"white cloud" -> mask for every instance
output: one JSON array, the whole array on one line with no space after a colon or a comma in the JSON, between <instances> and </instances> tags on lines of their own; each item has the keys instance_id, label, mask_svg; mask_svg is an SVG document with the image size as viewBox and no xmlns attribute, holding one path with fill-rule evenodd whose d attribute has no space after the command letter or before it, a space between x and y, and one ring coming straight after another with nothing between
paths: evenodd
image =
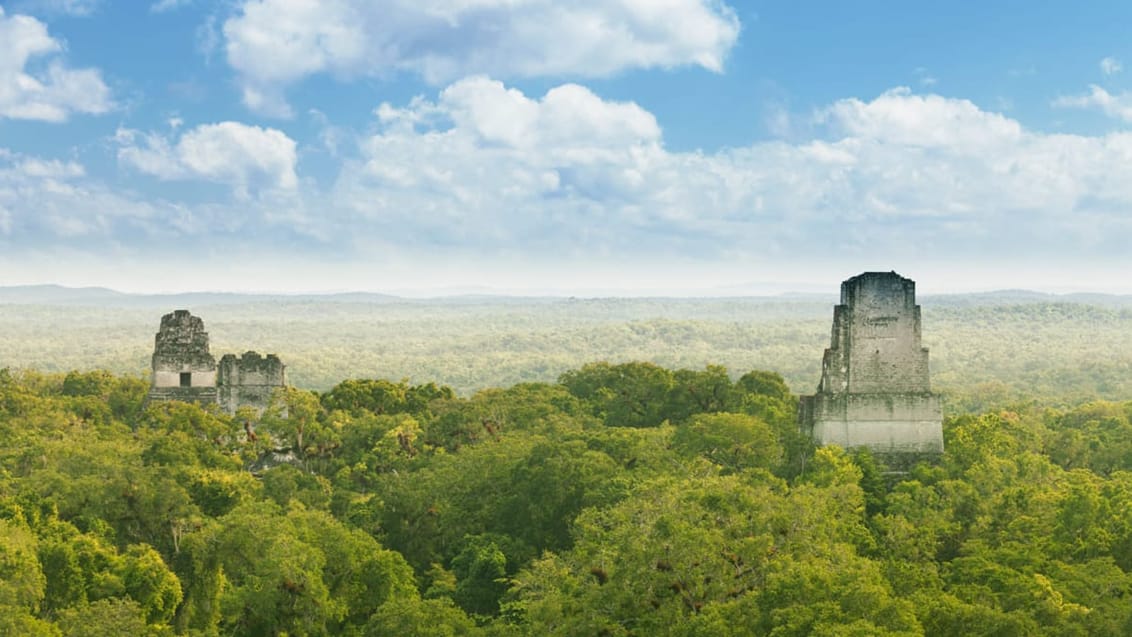
<instances>
[{"instance_id":1,"label":"white cloud","mask_svg":"<svg viewBox=\"0 0 1132 637\"><path fill-rule=\"evenodd\" d=\"M1132 133L1095 137L1045 134L1024 129L1017 121L962 100L893 89L871 100L842 99L812 115L828 134L799 143L767 142L713 153L668 151L653 116L636 105L604 101L583 87L566 84L537 99L483 77L449 85L434 101L418 98L402 108L384 104L376 111L381 129L361 142L364 161L346 165L331 195L326 223L339 223L353 244L366 241L367 233L388 239L396 234L409 245L452 246L452 250L596 257L623 254L662 259L679 255L721 260L757 254L784 259L892 255L953 259L962 254L1035 255L1046 253L1123 254L1123 243L1132 239L1132 224L1124 213L1132 204L1132 182L1119 176L1132 174Z\"/></svg>"},{"instance_id":2,"label":"white cloud","mask_svg":"<svg viewBox=\"0 0 1132 637\"><path fill-rule=\"evenodd\" d=\"M10 251L15 247L36 249L46 243L49 247L60 241L96 236L109 237L131 225L146 224L154 213L154 206L118 195L104 185L89 179L83 166L75 162L27 156L0 148L0 235L15 240L13 245L3 246Z\"/></svg>"},{"instance_id":3,"label":"white cloud","mask_svg":"<svg viewBox=\"0 0 1132 637\"><path fill-rule=\"evenodd\" d=\"M198 126L185 132L175 141L163 135L123 129L116 134L119 161L137 170L164 180L199 179L232 185L243 198L247 196L250 188L294 190L299 182L295 171L297 155L295 142L281 131L229 121Z\"/></svg>"},{"instance_id":4,"label":"white cloud","mask_svg":"<svg viewBox=\"0 0 1132 637\"><path fill-rule=\"evenodd\" d=\"M1119 73L1123 70L1122 63L1117 59L1110 56L1102 59L1099 64L1103 74L1107 76Z\"/></svg>"},{"instance_id":5,"label":"white cloud","mask_svg":"<svg viewBox=\"0 0 1132 637\"><path fill-rule=\"evenodd\" d=\"M101 0L25 0L16 4L17 9L33 11L42 11L48 13L76 16L87 16L92 14L101 2Z\"/></svg>"},{"instance_id":6,"label":"white cloud","mask_svg":"<svg viewBox=\"0 0 1132 637\"><path fill-rule=\"evenodd\" d=\"M297 212L303 205L287 192L263 192L255 199L222 196L211 202L207 196L172 201L115 185L94 177L78 162L24 155L0 147L0 252L10 265L24 257L37 257L44 265L66 263L82 260L95 267L100 263L111 273L124 261L140 259L152 267L154 260L183 262L188 256L203 262L208 254L230 252L234 247L247 248L249 236L274 249L298 236L308 243L316 236L318 227Z\"/></svg>"},{"instance_id":7,"label":"white cloud","mask_svg":"<svg viewBox=\"0 0 1132 637\"><path fill-rule=\"evenodd\" d=\"M1017 142L1022 134L1021 126L1015 121L998 114L984 111L969 101L945 98L938 95L913 95L908 88L891 89L868 103L854 98L841 100L819 113L818 122L832 124L836 132L852 137L864 138L902 146L919 147L960 148L984 147L988 145Z\"/></svg>"},{"instance_id":8,"label":"white cloud","mask_svg":"<svg viewBox=\"0 0 1132 637\"><path fill-rule=\"evenodd\" d=\"M1095 108L1100 110L1108 116L1117 119L1127 122L1132 122L1132 93L1123 93L1119 95L1114 95L1098 85L1090 85L1090 91L1087 95L1075 96L1062 96L1053 101L1054 107L1086 108Z\"/></svg>"},{"instance_id":9,"label":"white cloud","mask_svg":"<svg viewBox=\"0 0 1132 637\"><path fill-rule=\"evenodd\" d=\"M187 5L191 4L193 0L159 0L150 5L151 12L160 13L171 11Z\"/></svg>"},{"instance_id":10,"label":"white cloud","mask_svg":"<svg viewBox=\"0 0 1132 637\"><path fill-rule=\"evenodd\" d=\"M618 223L623 212L616 200L640 201L653 186L643 182L643 174L654 160L664 159L660 129L652 115L635 104L604 101L584 87L568 84L553 89L537 101L488 78L478 77L459 81L443 90L435 103L418 98L401 110L384 103L376 112L384 130L362 142L365 163L347 168L338 185L337 206L380 223L402 217L423 230L419 235L461 236L492 241L542 227L575 221L574 214L601 215L601 208L610 204L610 221Z\"/></svg>"},{"instance_id":11,"label":"white cloud","mask_svg":"<svg viewBox=\"0 0 1132 637\"><path fill-rule=\"evenodd\" d=\"M50 36L45 25L33 17L22 15L7 16L0 6L0 117L58 122L66 120L71 113L105 113L113 107L109 89L104 83L97 69L69 69L55 55L63 49L62 44ZM27 67L30 60L48 56L47 67L41 72L28 72Z\"/></svg>"},{"instance_id":12,"label":"white cloud","mask_svg":"<svg viewBox=\"0 0 1132 637\"><path fill-rule=\"evenodd\" d=\"M81 165L73 161L63 162L59 160L44 160L37 158L24 158L16 167L19 173L27 177L64 180L84 176L86 171Z\"/></svg>"},{"instance_id":13,"label":"white cloud","mask_svg":"<svg viewBox=\"0 0 1132 637\"><path fill-rule=\"evenodd\" d=\"M228 61L242 77L245 103L254 110L277 116L291 113L283 94L288 85L316 73L383 76L401 72L416 73L433 85L480 73L501 77L572 76L601 77L627 69L695 65L720 72L727 54L738 38L739 23L734 11L718 0L575 0L569 3L534 0L243 0L237 13L223 25Z\"/></svg>"}]
</instances>

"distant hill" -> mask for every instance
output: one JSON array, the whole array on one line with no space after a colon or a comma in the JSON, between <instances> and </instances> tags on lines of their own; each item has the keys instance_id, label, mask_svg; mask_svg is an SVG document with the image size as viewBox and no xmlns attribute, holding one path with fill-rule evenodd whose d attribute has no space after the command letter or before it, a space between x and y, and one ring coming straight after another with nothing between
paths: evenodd
<instances>
[{"instance_id":1,"label":"distant hill","mask_svg":"<svg viewBox=\"0 0 1132 637\"><path fill-rule=\"evenodd\" d=\"M161 307L174 308L221 305L240 305L260 303L296 302L380 303L401 300L397 296L360 292L325 294L300 294L296 295L211 292L196 292L169 294L132 294L99 287L85 287L75 288L56 285L30 285L26 286L0 286L0 305L76 305L106 307Z\"/></svg>"},{"instance_id":2,"label":"distant hill","mask_svg":"<svg viewBox=\"0 0 1132 637\"><path fill-rule=\"evenodd\" d=\"M581 303L615 302L630 305L650 305L660 303L687 306L700 303L737 302L744 304L835 304L837 299L835 294L787 291L772 295L727 294L707 297L615 297L516 296L489 294L456 294L425 298L414 298L367 292L275 294L220 292L192 292L168 294L133 294L100 287L68 287L57 285L28 285L24 286L0 286L0 305L79 305L112 308L146 307L177 308L229 305L329 303L352 303L371 304L400 303L414 305L534 305L576 302ZM1132 295L1115 295L1095 293L1053 294L1029 290L1011 289L990 292L920 295L921 305L945 307L1023 305L1039 303L1069 303L1116 307L1132 307Z\"/></svg>"},{"instance_id":3,"label":"distant hill","mask_svg":"<svg viewBox=\"0 0 1132 637\"><path fill-rule=\"evenodd\" d=\"M1013 289L986 292L933 295L922 295L919 300L923 306L995 306L1064 303L1095 305L1109 307L1132 307L1132 295L1117 295L1097 293L1080 293L1054 294L1028 290Z\"/></svg>"},{"instance_id":4,"label":"distant hill","mask_svg":"<svg viewBox=\"0 0 1132 637\"><path fill-rule=\"evenodd\" d=\"M72 288L56 285L29 285L25 286L8 286L0 287L0 303L11 304L35 304L48 305L78 303L87 303L110 302L123 299L130 296L107 288L95 287Z\"/></svg>"}]
</instances>

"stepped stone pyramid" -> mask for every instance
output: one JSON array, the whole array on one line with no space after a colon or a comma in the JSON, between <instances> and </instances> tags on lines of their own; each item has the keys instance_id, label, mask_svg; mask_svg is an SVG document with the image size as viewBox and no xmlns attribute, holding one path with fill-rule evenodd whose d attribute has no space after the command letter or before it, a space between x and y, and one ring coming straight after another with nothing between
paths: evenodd
<instances>
[{"instance_id":1,"label":"stepped stone pyramid","mask_svg":"<svg viewBox=\"0 0 1132 637\"><path fill-rule=\"evenodd\" d=\"M202 404L216 403L218 394L216 386L217 367L216 362L209 349L209 337L202 320L186 310L178 310L162 317L159 330L155 336L155 347L152 359L152 382L147 401L177 400Z\"/></svg>"},{"instance_id":2,"label":"stepped stone pyramid","mask_svg":"<svg viewBox=\"0 0 1132 637\"><path fill-rule=\"evenodd\" d=\"M815 394L800 397L799 424L819 445L836 444L846 448L864 447L881 454L935 454L943 452L942 415L939 396L931 392L927 349L921 346L921 311L915 300L915 282L894 272L866 272L842 282L840 304L835 307L830 347L824 353L821 380Z\"/></svg>"}]
</instances>

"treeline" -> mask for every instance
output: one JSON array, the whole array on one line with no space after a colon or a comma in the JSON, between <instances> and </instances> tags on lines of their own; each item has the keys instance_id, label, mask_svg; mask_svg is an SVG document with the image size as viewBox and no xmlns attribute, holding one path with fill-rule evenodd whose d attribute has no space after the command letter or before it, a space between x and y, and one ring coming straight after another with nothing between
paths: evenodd
<instances>
[{"instance_id":1,"label":"treeline","mask_svg":"<svg viewBox=\"0 0 1132 637\"><path fill-rule=\"evenodd\" d=\"M647 360L668 368L698 368L719 363L731 370L775 369L795 392L811 392L819 380L822 350L829 346L832 302L749 299L519 299L486 299L442 302L336 303L301 302L193 307L211 335L213 353L271 352L281 355L293 385L325 391L344 378L383 377L433 381L450 386L463 397L481 389L527 382L553 382L563 373L594 360L624 361ZM925 302L923 314L924 345L931 349L933 387L945 395L950 412L980 412L1039 396L1044 403L1068 406L1096 399L1120 400L1132 396L1132 307L1021 301L983 297L956 297L951 304ZM147 375L159 316L175 308L109 308L0 305L0 365L51 372L98 368L140 376Z\"/></svg>"},{"instance_id":2,"label":"treeline","mask_svg":"<svg viewBox=\"0 0 1132 637\"><path fill-rule=\"evenodd\" d=\"M642 635L1128 635L1132 624L1132 403L1093 402L1070 409L1039 408L1028 402L1010 410L948 418L944 456L900 474L887 473L883 458L810 445L796 429L796 399L778 374L756 371L733 378L723 367L671 370L649 363L594 363L563 373L555 383L526 383L460 396L444 385L361 379L343 382L322 393L288 388L262 418L246 411L234 417L180 402L143 406L146 382L105 372L52 374L0 369L0 373L0 635Z\"/></svg>"}]
</instances>

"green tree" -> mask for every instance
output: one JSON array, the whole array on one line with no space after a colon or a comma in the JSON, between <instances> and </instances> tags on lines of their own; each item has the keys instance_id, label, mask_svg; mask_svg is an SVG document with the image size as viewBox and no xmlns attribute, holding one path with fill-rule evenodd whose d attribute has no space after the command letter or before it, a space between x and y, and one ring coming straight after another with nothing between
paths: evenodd
<instances>
[{"instance_id":1,"label":"green tree","mask_svg":"<svg viewBox=\"0 0 1132 637\"><path fill-rule=\"evenodd\" d=\"M64 637L121 637L125 635L135 635L145 637L156 637L172 633L147 624L144 613L137 603L129 599L102 599L87 605L61 610L58 616L57 623Z\"/></svg>"},{"instance_id":2,"label":"green tree","mask_svg":"<svg viewBox=\"0 0 1132 637\"><path fill-rule=\"evenodd\" d=\"M609 508L586 508L575 522L575 545L562 555L547 554L515 577L517 584L504 606L503 616L519 622L527 634L567 635L584 634L640 634L671 635L686 634L696 617L718 605L756 593L776 555L793 550L795 539L786 534L807 529L786 519L792 509L783 498L784 484L764 473L745 476L703 476L681 479L668 477L644 484L632 496Z\"/></svg>"},{"instance_id":3,"label":"green tree","mask_svg":"<svg viewBox=\"0 0 1132 637\"><path fill-rule=\"evenodd\" d=\"M343 381L321 396L322 406L327 410L343 410L358 415L367 412L378 415L402 413L409 411L408 400L409 387L406 380L396 383L387 380L373 379L357 379Z\"/></svg>"},{"instance_id":4,"label":"green tree","mask_svg":"<svg viewBox=\"0 0 1132 637\"><path fill-rule=\"evenodd\" d=\"M383 604L390 600L417 595L413 571L400 554L384 548L372 537L356 529L350 529L325 512L296 507L287 512L287 518L297 539L321 552L325 559L321 576L327 587L330 603L340 606L344 613L340 624L331 632L347 632L346 627L360 627Z\"/></svg>"},{"instance_id":5,"label":"green tree","mask_svg":"<svg viewBox=\"0 0 1132 637\"><path fill-rule=\"evenodd\" d=\"M465 637L479 633L473 622L447 598L420 600L412 595L391 600L382 605L372 616L365 627L363 637Z\"/></svg>"},{"instance_id":6,"label":"green tree","mask_svg":"<svg viewBox=\"0 0 1132 637\"><path fill-rule=\"evenodd\" d=\"M306 464L306 460L311 456L322 456L340 443L333 428L326 425L323 420L324 414L318 397L315 393L298 389L294 387L287 387L277 391L271 405L262 417L261 423L265 431L275 439L287 444L297 457Z\"/></svg>"},{"instance_id":7,"label":"green tree","mask_svg":"<svg viewBox=\"0 0 1132 637\"><path fill-rule=\"evenodd\" d=\"M457 579L453 599L461 608L470 613L481 615L495 615L498 611L500 598L507 588L507 558L494 539L489 536L477 536L468 539L462 551L452 559L452 567Z\"/></svg>"},{"instance_id":8,"label":"green tree","mask_svg":"<svg viewBox=\"0 0 1132 637\"><path fill-rule=\"evenodd\" d=\"M512 466L506 492L496 507L497 512L491 526L504 531L536 551L564 549L570 544L569 526L585 507L609 504L624 496L626 484L618 478L623 469L603 452L593 450L582 440L560 440L554 443L540 441Z\"/></svg>"},{"instance_id":9,"label":"green tree","mask_svg":"<svg viewBox=\"0 0 1132 637\"><path fill-rule=\"evenodd\" d=\"M643 362L633 362L614 365L605 362L588 364L577 370L569 371L560 376L559 382L575 396L590 404L594 414L610 426L639 427L649 427L659 425L666 417L664 409L670 392L676 383L673 372L651 363Z\"/></svg>"},{"instance_id":10,"label":"green tree","mask_svg":"<svg viewBox=\"0 0 1132 637\"><path fill-rule=\"evenodd\" d=\"M0 606L22 608L32 612L38 611L45 594L46 579L37 557L37 538L22 520L10 520L0 519Z\"/></svg>"},{"instance_id":11,"label":"green tree","mask_svg":"<svg viewBox=\"0 0 1132 637\"><path fill-rule=\"evenodd\" d=\"M60 637L61 633L55 625L45 620L38 618L25 608L9 606L0 604L0 634L24 637Z\"/></svg>"},{"instance_id":12,"label":"green tree","mask_svg":"<svg viewBox=\"0 0 1132 637\"><path fill-rule=\"evenodd\" d=\"M135 545L130 547L125 556L121 576L126 594L138 604L144 615L146 622L153 625L165 625L172 621L176 610L183 597L180 581L166 565L159 554L150 547L143 545Z\"/></svg>"},{"instance_id":13,"label":"green tree","mask_svg":"<svg viewBox=\"0 0 1132 637\"><path fill-rule=\"evenodd\" d=\"M774 433L766 423L756 417L744 414L727 413L695 414L687 424L678 426L672 440L672 447L685 456L702 456L729 472L750 468L774 469L781 462L783 451Z\"/></svg>"},{"instance_id":14,"label":"green tree","mask_svg":"<svg viewBox=\"0 0 1132 637\"><path fill-rule=\"evenodd\" d=\"M221 590L221 627L226 631L237 634L275 635L281 633L315 635L327 634L328 628L344 618L345 610L340 602L331 599L323 574L327 558L320 550L298 539L292 524L275 507L258 503L238 507L224 517L211 542L222 570L226 584Z\"/></svg>"},{"instance_id":15,"label":"green tree","mask_svg":"<svg viewBox=\"0 0 1132 637\"><path fill-rule=\"evenodd\" d=\"M187 490L193 502L206 515L213 517L220 517L239 504L256 499L262 486L248 473L205 468L193 471L188 474Z\"/></svg>"},{"instance_id":16,"label":"green tree","mask_svg":"<svg viewBox=\"0 0 1132 637\"><path fill-rule=\"evenodd\" d=\"M694 414L734 411L738 407L740 392L734 387L725 367L711 364L702 371L680 369L673 373L673 387L669 390L665 410L665 417L676 423L683 422Z\"/></svg>"}]
</instances>

